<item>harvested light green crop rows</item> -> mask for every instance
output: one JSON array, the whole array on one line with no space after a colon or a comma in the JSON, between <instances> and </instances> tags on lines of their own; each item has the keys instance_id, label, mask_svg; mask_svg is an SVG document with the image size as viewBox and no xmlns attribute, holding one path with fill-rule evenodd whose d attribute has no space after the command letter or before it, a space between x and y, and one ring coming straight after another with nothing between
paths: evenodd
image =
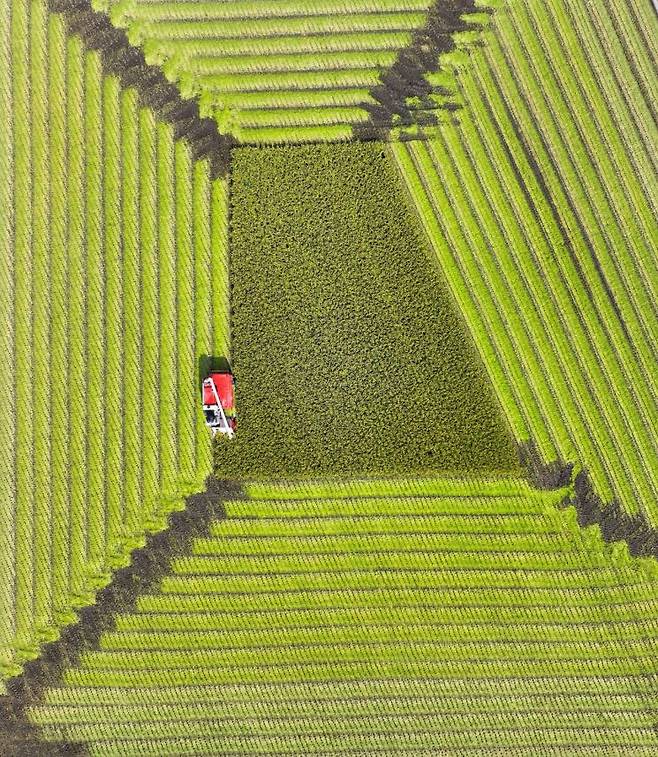
<instances>
[{"instance_id":1,"label":"harvested light green crop rows","mask_svg":"<svg viewBox=\"0 0 658 757\"><path fill-rule=\"evenodd\" d=\"M561 0L544 6L528 0L508 0L506 10L496 14L483 42L455 77L465 106L458 126L442 126L430 142L392 148L445 274L465 316L518 440L533 438L547 461L559 456L591 471L597 493L606 501L617 498L629 512L641 511L658 523L658 385L655 368L658 352L658 270L653 252L658 234L656 215L658 131L655 120L656 86L646 75L656 54L645 31L639 31L635 14L640 13L647 28L658 32L658 18L621 1L598 7L590 18L574 0ZM619 72L631 68L637 74L622 80Z\"/></svg>"},{"instance_id":2,"label":"harvested light green crop rows","mask_svg":"<svg viewBox=\"0 0 658 757\"><path fill-rule=\"evenodd\" d=\"M36 655L39 643L56 637L58 628L76 618L71 610L93 602L96 589L108 582L111 570L127 563L130 550L141 542L145 531L164 527L166 513L187 493L201 489L211 468L210 442L198 406L198 358L203 354L223 353L227 350L226 181L210 179L209 165L194 162L187 145L174 140L173 127L156 124L153 114L139 107L136 92L122 89L117 78L103 76L98 53L85 53L80 38L67 36L64 18L48 14L46 3L14 0L3 43L8 89L3 89L6 123L2 186L13 190L14 200L4 206L1 281L9 290L3 301L3 339L7 340L0 384L7 395L3 453L0 461L4 515L0 519L1 540L0 669L3 677L18 672L20 663Z\"/></svg>"},{"instance_id":3,"label":"harvested light green crop rows","mask_svg":"<svg viewBox=\"0 0 658 757\"><path fill-rule=\"evenodd\" d=\"M126 30L132 43L143 47L148 63L162 66L168 78L178 84L184 96L200 96L202 114L216 118L221 130L246 143L266 143L346 140L352 138L352 125L369 118L363 105L372 101L368 91L380 83L380 74L394 63L398 52L410 44L415 30L424 26L430 0L316 0L312 2L295 0L207 2L203 3L142 3L135 0L93 0L95 9L107 12L115 25ZM258 98L264 111L256 121L250 110L255 94Z\"/></svg>"},{"instance_id":4,"label":"harvested light green crop rows","mask_svg":"<svg viewBox=\"0 0 658 757\"><path fill-rule=\"evenodd\" d=\"M85 653L78 668L65 670L63 684L47 690L44 703L31 709L29 717L47 739L83 742L92 755L153 753L210 754L234 750L242 754L283 753L306 754L375 749L459 753L476 746L483 754L512 749L538 752L615 747L637 755L658 749L653 713L658 704L654 681L658 643L655 562L631 559L624 549L603 545L598 528L579 530L573 510L558 508L565 491L533 492L524 481L432 479L328 482L334 492L349 491L349 497L331 501L320 494L305 500L306 484L252 484L253 497L225 502L226 517L211 526L211 539L197 539L192 552L223 551L223 557L211 573L188 572L183 558L153 592L139 598L136 610L117 616L115 629L102 635L100 649ZM290 541L290 552L304 557L294 576L286 568L263 571L262 565L283 535ZM524 569L512 569L518 553L501 543L513 534L528 538ZM549 567L542 544L548 536L563 547L559 562ZM369 567L353 565L355 523ZM468 550L473 559L468 570L448 566L451 558ZM490 566L487 549L500 542L499 565ZM311 568L318 558L334 562L321 574ZM391 550L390 537L408 544L410 551ZM499 513L483 520L473 512ZM239 543L239 555L226 548ZM291 501L299 512L290 516Z\"/></svg>"},{"instance_id":5,"label":"harvested light green crop rows","mask_svg":"<svg viewBox=\"0 0 658 757\"><path fill-rule=\"evenodd\" d=\"M286 148L245 148L236 152L233 160L231 230L233 366L237 384L240 431L235 442L217 444L217 471L219 476L324 473L453 470L503 471L515 468L515 451L477 358L405 206L400 184L381 146L372 144Z\"/></svg>"}]
</instances>

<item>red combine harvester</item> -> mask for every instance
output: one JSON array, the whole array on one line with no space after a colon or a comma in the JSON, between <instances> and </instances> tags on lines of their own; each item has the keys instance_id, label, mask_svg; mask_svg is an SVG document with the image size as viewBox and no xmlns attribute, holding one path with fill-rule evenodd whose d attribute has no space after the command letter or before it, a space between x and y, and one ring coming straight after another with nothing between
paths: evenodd
<instances>
[{"instance_id":1,"label":"red combine harvester","mask_svg":"<svg viewBox=\"0 0 658 757\"><path fill-rule=\"evenodd\" d=\"M231 438L235 435L236 423L234 389L234 382L232 374L226 371L210 373L203 381L202 388L202 405L206 423L210 427L213 437L218 433L224 434Z\"/></svg>"}]
</instances>

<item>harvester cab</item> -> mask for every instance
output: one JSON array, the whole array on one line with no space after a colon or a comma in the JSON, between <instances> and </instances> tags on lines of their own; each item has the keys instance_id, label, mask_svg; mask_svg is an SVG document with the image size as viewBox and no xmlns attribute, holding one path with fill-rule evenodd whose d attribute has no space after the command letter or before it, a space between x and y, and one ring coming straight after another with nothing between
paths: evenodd
<instances>
[{"instance_id":1,"label":"harvester cab","mask_svg":"<svg viewBox=\"0 0 658 757\"><path fill-rule=\"evenodd\" d=\"M202 405L206 424L211 430L213 436L219 433L234 438L236 426L234 387L234 380L232 374L227 371L212 372L203 380L202 389Z\"/></svg>"}]
</instances>

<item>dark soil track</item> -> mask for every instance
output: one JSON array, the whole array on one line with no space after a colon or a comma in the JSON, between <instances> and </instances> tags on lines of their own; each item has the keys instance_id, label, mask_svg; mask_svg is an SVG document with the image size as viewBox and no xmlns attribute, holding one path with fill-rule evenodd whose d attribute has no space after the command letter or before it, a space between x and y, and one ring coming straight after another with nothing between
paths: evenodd
<instances>
[{"instance_id":1,"label":"dark soil track","mask_svg":"<svg viewBox=\"0 0 658 757\"><path fill-rule=\"evenodd\" d=\"M369 114L369 121L354 125L353 132L358 140L386 139L388 130L395 124L405 126L416 124L423 126L434 125L439 121L433 111L439 107L430 98L430 94L451 95L446 91L440 91L430 85L424 75L439 69L439 56L454 49L453 33L478 28L460 18L467 13L489 13L487 9L476 6L475 0L437 0L430 8L425 26L414 33L410 45L400 51L393 66L381 74L381 83L372 89L370 93L377 103L362 106ZM417 98L421 106L414 108L406 101L410 98ZM449 102L442 109L452 111L460 107Z\"/></svg>"},{"instance_id":2,"label":"dark soil track","mask_svg":"<svg viewBox=\"0 0 658 757\"><path fill-rule=\"evenodd\" d=\"M564 506L575 506L579 525L584 528L598 523L605 543L625 542L628 546L630 555L634 557L653 557L658 559L658 528L652 527L644 514L640 512L634 515L627 513L617 501L605 502L595 493L588 471L582 468L576 475L574 482L574 495L564 500ZM522 466L531 484L539 489L558 489L568 486L571 481L574 468L573 464L558 460L544 465L533 440L519 445L519 454Z\"/></svg>"},{"instance_id":3,"label":"dark soil track","mask_svg":"<svg viewBox=\"0 0 658 757\"><path fill-rule=\"evenodd\" d=\"M575 495L570 504L574 505L577 512L579 525L583 527L598 524L605 542L627 542L631 557L653 557L658 559L658 528L652 527L642 511L635 515L628 514L616 500L606 504L595 493L587 471L582 469L577 475L575 481Z\"/></svg>"}]
</instances>

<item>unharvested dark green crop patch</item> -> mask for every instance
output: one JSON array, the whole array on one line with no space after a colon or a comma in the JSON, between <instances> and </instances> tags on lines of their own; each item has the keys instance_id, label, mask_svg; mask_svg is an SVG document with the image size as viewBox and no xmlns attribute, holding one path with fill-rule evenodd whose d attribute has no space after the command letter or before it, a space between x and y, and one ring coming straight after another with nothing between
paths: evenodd
<instances>
[{"instance_id":1,"label":"unharvested dark green crop patch","mask_svg":"<svg viewBox=\"0 0 658 757\"><path fill-rule=\"evenodd\" d=\"M258 476L346 473L511 470L517 467L516 451L477 356L403 199L402 190L383 146L370 144L239 149L234 155L231 201L232 356L237 385L238 431L236 441L216 444L218 474Z\"/></svg>"}]
</instances>

